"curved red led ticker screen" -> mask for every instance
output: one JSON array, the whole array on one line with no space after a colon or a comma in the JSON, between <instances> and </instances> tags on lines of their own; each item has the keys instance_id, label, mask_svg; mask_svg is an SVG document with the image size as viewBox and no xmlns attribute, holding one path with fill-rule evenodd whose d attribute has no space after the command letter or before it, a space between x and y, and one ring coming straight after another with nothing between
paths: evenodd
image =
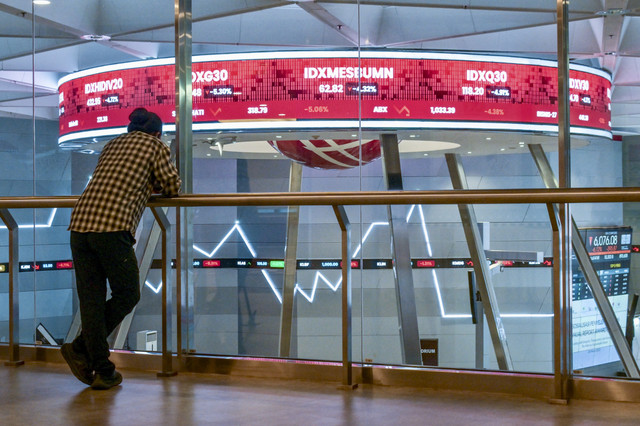
<instances>
[{"instance_id":1,"label":"curved red led ticker screen","mask_svg":"<svg viewBox=\"0 0 640 426\"><path fill-rule=\"evenodd\" d=\"M437 128L542 131L557 131L557 65L551 61L463 54L444 54L409 52L363 52L344 51L340 52L278 52L200 56L192 58L193 131L343 128L357 127L360 118L365 129ZM175 128L175 75L173 58L114 65L87 70L66 76L59 81L60 142L89 137L118 134L128 123L128 115L134 108L142 106L160 114L167 132ZM582 66L572 66L570 73L571 128L574 133L611 137L610 112L611 80L606 72Z\"/></svg>"}]
</instances>

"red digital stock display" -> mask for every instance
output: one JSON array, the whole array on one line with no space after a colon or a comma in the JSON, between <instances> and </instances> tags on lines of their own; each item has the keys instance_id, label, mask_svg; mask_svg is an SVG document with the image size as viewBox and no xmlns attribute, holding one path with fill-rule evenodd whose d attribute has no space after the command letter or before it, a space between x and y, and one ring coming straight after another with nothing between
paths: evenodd
<instances>
[{"instance_id":1,"label":"red digital stock display","mask_svg":"<svg viewBox=\"0 0 640 426\"><path fill-rule=\"evenodd\" d=\"M201 56L192 58L193 131L341 128L357 127L360 119L364 128L435 128L557 131L557 64L551 61L463 54L444 54L409 52L361 52L343 51L339 52L279 52ZM60 142L122 132L133 109L143 106L160 115L168 132L175 128L175 72L172 59L121 64L82 71L63 78L59 81ZM610 111L611 81L606 72L582 66L572 66L569 83L572 132L611 137Z\"/></svg>"}]
</instances>

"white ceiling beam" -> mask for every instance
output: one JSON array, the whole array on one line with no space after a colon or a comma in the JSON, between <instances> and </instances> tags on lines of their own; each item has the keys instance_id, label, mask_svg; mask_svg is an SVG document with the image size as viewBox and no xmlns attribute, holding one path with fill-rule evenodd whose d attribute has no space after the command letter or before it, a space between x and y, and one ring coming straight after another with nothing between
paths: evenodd
<instances>
[{"instance_id":1,"label":"white ceiling beam","mask_svg":"<svg viewBox=\"0 0 640 426\"><path fill-rule=\"evenodd\" d=\"M617 62L617 54L620 45L624 16L621 12L627 9L628 0L605 0L604 4L606 8L602 11L604 20L602 38L602 50L603 56L601 59L601 66L614 74Z\"/></svg>"},{"instance_id":2,"label":"white ceiling beam","mask_svg":"<svg viewBox=\"0 0 640 426\"><path fill-rule=\"evenodd\" d=\"M6 108L0 105L0 117L22 118L29 119L33 118L35 114L35 119L54 120L58 120L58 109L49 107L36 107L35 110L31 107L14 107Z\"/></svg>"},{"instance_id":3,"label":"white ceiling beam","mask_svg":"<svg viewBox=\"0 0 640 426\"><path fill-rule=\"evenodd\" d=\"M331 29L356 46L361 45L365 45L367 44L365 40L359 40L358 31L351 28L346 24L335 16L322 6L314 1L298 1L298 6L314 17L327 25Z\"/></svg>"},{"instance_id":4,"label":"white ceiling beam","mask_svg":"<svg viewBox=\"0 0 640 426\"><path fill-rule=\"evenodd\" d=\"M96 39L87 38L87 36L92 36L92 32L60 23L43 17L39 15L34 15L29 12L0 3L0 11L22 17L23 19L31 21L32 19L38 24L63 32L81 40L86 40L86 42L97 41L104 45L128 54L140 59L146 59L150 58L148 52L144 52L134 48L110 41L110 36L103 39L98 39L99 35L93 35Z\"/></svg>"},{"instance_id":5,"label":"white ceiling beam","mask_svg":"<svg viewBox=\"0 0 640 426\"><path fill-rule=\"evenodd\" d=\"M58 77L56 73L46 72L37 72L33 73L28 71L8 71L0 70L0 83L7 83L20 88L31 91L33 86L37 92L46 93L57 93L57 83ZM32 85L34 78L34 74L36 83Z\"/></svg>"}]
</instances>

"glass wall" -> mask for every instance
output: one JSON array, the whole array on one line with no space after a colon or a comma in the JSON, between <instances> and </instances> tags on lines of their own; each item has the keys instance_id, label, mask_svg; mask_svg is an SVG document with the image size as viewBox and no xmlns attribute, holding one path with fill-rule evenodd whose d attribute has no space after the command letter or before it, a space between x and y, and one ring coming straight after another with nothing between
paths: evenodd
<instances>
[{"instance_id":1,"label":"glass wall","mask_svg":"<svg viewBox=\"0 0 640 426\"><path fill-rule=\"evenodd\" d=\"M192 158L193 193L230 193L545 188L535 153L541 153L558 176L556 2L548 1L534 9L524 2L393 2L289 2L267 0L247 2L193 2L192 31ZM553 373L553 273L552 231L544 204L459 206L428 205L356 206L346 208L352 227L354 360L361 362ZM175 49L174 6L172 2L53 1L48 6L13 0L0 3L0 85L0 196L79 195L87 184L103 146L126 126L129 111L139 105L159 113L165 123L164 142L175 142ZM192 255L184 291L183 350L191 353L329 360L341 360L340 231L334 212L329 207L191 207ZM628 101L611 82L614 66L627 71L627 60L598 57L601 25L610 29L611 13L603 13L600 2L581 2L570 10L570 100L572 112L571 187L636 187L633 123L624 122L624 140L611 140L610 123L623 123L617 113ZM77 333L77 308L68 242L69 209L12 210L20 227L20 342L56 345ZM625 332L627 305L637 288L632 237L636 214L633 204L575 204L570 211L585 238L616 234L614 258L592 258L600 276L622 283L612 291L614 309ZM143 266L142 299L130 321L112 339L114 348L156 350L162 342L151 337L161 329L159 292L162 285L153 217L147 212L136 235L138 257L155 250L155 261ZM622 366L602 324L579 265L574 266L574 368L584 374L615 376ZM7 274L0 271L0 341L8 341ZM0 228L0 266L7 257L7 231ZM472 262L477 254L489 260L485 269ZM628 43L619 27L619 46Z\"/></svg>"}]
</instances>

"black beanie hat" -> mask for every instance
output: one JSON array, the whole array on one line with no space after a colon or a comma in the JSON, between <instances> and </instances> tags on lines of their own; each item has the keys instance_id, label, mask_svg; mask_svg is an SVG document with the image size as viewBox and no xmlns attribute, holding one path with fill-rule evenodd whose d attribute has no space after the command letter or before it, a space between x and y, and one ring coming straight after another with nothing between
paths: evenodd
<instances>
[{"instance_id":1,"label":"black beanie hat","mask_svg":"<svg viewBox=\"0 0 640 426\"><path fill-rule=\"evenodd\" d=\"M136 108L129 116L130 122L127 128L127 132L137 131L141 131L145 133L152 134L158 132L162 133L162 121L158 115L143 108Z\"/></svg>"}]
</instances>

